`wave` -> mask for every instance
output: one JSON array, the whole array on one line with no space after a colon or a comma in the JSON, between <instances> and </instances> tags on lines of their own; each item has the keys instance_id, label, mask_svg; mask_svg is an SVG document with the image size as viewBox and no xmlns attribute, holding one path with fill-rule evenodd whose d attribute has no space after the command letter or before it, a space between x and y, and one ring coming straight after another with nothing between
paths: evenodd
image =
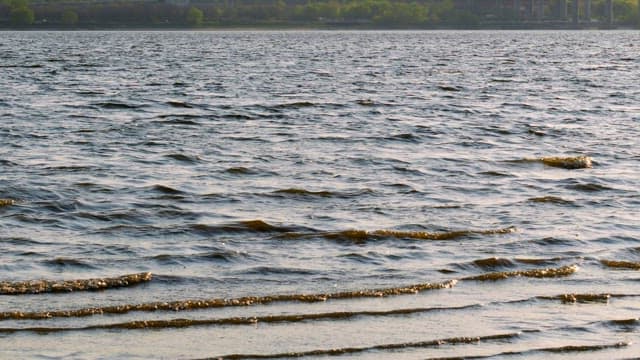
<instances>
[{"instance_id":1,"label":"wave","mask_svg":"<svg viewBox=\"0 0 640 360\"><path fill-rule=\"evenodd\" d=\"M93 103L92 105L99 107L103 109L116 110L120 109L124 110L137 109L144 107L144 105L135 104L131 104L122 102L117 102L113 101L115 102L105 102Z\"/></svg>"},{"instance_id":2,"label":"wave","mask_svg":"<svg viewBox=\"0 0 640 360\"><path fill-rule=\"evenodd\" d=\"M550 297L541 296L537 297L538 299L549 300L559 300L563 303L567 304L582 303L607 303L612 296L611 294L563 294L559 295Z\"/></svg>"},{"instance_id":3,"label":"wave","mask_svg":"<svg viewBox=\"0 0 640 360\"><path fill-rule=\"evenodd\" d=\"M32 247L30 246L49 245L53 245L57 243L51 242L46 242L34 240L29 238L21 237L7 237L9 238L0 237L0 244L7 244L14 245Z\"/></svg>"},{"instance_id":4,"label":"wave","mask_svg":"<svg viewBox=\"0 0 640 360\"><path fill-rule=\"evenodd\" d=\"M183 194L184 192L165 185L157 184L151 187L152 190L165 194L169 194L173 195L178 194Z\"/></svg>"},{"instance_id":5,"label":"wave","mask_svg":"<svg viewBox=\"0 0 640 360\"><path fill-rule=\"evenodd\" d=\"M509 355L526 355L537 352L550 353L563 353L586 352L591 352L625 347L630 345L630 342L618 342L618 343L598 345L569 345L557 347L536 348L518 351L511 351L488 355L470 356L465 356L464 359L486 359ZM437 358L425 359L428 360L457 360L462 359L459 357L441 357Z\"/></svg>"},{"instance_id":6,"label":"wave","mask_svg":"<svg viewBox=\"0 0 640 360\"><path fill-rule=\"evenodd\" d=\"M288 233L281 236L292 239L319 236L330 240L349 241L356 243L361 243L372 240L388 238L399 239L424 240L451 240L478 235L496 235L512 233L516 231L515 227L489 230L463 230L443 232L408 231L386 230L377 230L373 231L357 230L347 230L335 232L303 233Z\"/></svg>"},{"instance_id":7,"label":"wave","mask_svg":"<svg viewBox=\"0 0 640 360\"><path fill-rule=\"evenodd\" d=\"M286 188L280 189L267 194L267 196L278 197L303 198L305 199L314 198L333 198L346 199L356 197L373 193L373 190L367 188L350 190L351 191L333 191L323 190L315 191L302 188Z\"/></svg>"},{"instance_id":8,"label":"wave","mask_svg":"<svg viewBox=\"0 0 640 360\"><path fill-rule=\"evenodd\" d=\"M37 312L6 312L0 313L0 320L12 319L17 320L35 320L62 317L83 317L101 314L124 314L135 311L147 312L160 311L179 311L212 308L247 306L269 304L279 302L301 302L305 303L322 302L330 300L383 297L412 294L430 290L445 289L455 286L457 280L450 280L439 283L425 283L393 288L359 290L334 293L316 294L292 294L265 296L251 296L227 299L182 300L170 302L157 302L137 304L127 304L115 306L86 308L80 309ZM145 273L149 276L149 281L151 273Z\"/></svg>"},{"instance_id":9,"label":"wave","mask_svg":"<svg viewBox=\"0 0 640 360\"><path fill-rule=\"evenodd\" d=\"M53 318L78 318L105 314L120 315L132 312L185 311L213 308L264 305L280 302L301 302L305 303L322 302L332 299L352 299L362 297L381 297L412 294L422 291L451 288L456 285L456 280L440 283L411 285L406 287L346 292L331 294L294 294L257 297L253 296L231 299L187 300L134 304L125 304L116 306L87 308L71 310L57 310L37 312L0 312L0 320L41 320ZM126 329L202 326L209 325L235 325L254 324L258 322L272 323L279 322L297 322L319 320L337 320L363 316L379 317L405 315L442 311L454 311L480 308L487 305L521 303L543 300L550 301L560 301L564 304L587 303L608 303L609 298L639 297L639 294L574 294L549 296L536 296L520 300L496 301L486 304L474 304L446 307L406 308L376 311L371 310L306 314L268 315L253 317L240 317L196 320L192 319L184 319L137 321L71 328L1 328L0 332L35 331L47 332L117 328ZM638 323L637 319L622 320L632 325ZM162 279L168 276L157 276Z\"/></svg>"},{"instance_id":10,"label":"wave","mask_svg":"<svg viewBox=\"0 0 640 360\"><path fill-rule=\"evenodd\" d=\"M543 163L548 166L569 169L573 169L592 168L592 158L587 156L577 156L575 157L544 157L539 160Z\"/></svg>"},{"instance_id":11,"label":"wave","mask_svg":"<svg viewBox=\"0 0 640 360\"><path fill-rule=\"evenodd\" d=\"M526 241L535 244L545 246L574 246L576 239L558 237L552 236L542 238L537 238L528 240Z\"/></svg>"},{"instance_id":12,"label":"wave","mask_svg":"<svg viewBox=\"0 0 640 360\"><path fill-rule=\"evenodd\" d=\"M525 270L502 272L495 272L462 278L461 280L486 281L493 281L506 279L514 277L546 278L552 278L569 276L578 270L578 265L570 265L568 266L563 266L559 268L549 268Z\"/></svg>"},{"instance_id":13,"label":"wave","mask_svg":"<svg viewBox=\"0 0 640 360\"><path fill-rule=\"evenodd\" d=\"M281 194L297 196L306 197L330 197L335 195L335 193L328 191L311 191L303 189L297 188L288 188L274 191L273 194Z\"/></svg>"},{"instance_id":14,"label":"wave","mask_svg":"<svg viewBox=\"0 0 640 360\"><path fill-rule=\"evenodd\" d=\"M61 257L56 258L43 261L43 265L44 264L48 266L61 267L72 267L88 269L95 269L96 267L92 265L81 260Z\"/></svg>"},{"instance_id":15,"label":"wave","mask_svg":"<svg viewBox=\"0 0 640 360\"><path fill-rule=\"evenodd\" d=\"M219 230L236 232L234 231L262 232L286 232L291 231L291 228L273 225L258 219L254 220L241 221L217 227Z\"/></svg>"},{"instance_id":16,"label":"wave","mask_svg":"<svg viewBox=\"0 0 640 360\"><path fill-rule=\"evenodd\" d=\"M416 232L410 231L378 230L373 232L373 235L386 237L418 239L423 240L450 240L473 235L496 235L512 233L516 231L516 227L509 227L507 228L488 230L465 230L436 233L417 231Z\"/></svg>"},{"instance_id":17,"label":"wave","mask_svg":"<svg viewBox=\"0 0 640 360\"><path fill-rule=\"evenodd\" d=\"M11 199L4 198L0 199L0 207L3 207L15 205L17 202L16 200L12 199Z\"/></svg>"},{"instance_id":18,"label":"wave","mask_svg":"<svg viewBox=\"0 0 640 360\"><path fill-rule=\"evenodd\" d=\"M172 115L172 118L167 120L160 121L156 121L157 124L168 125L186 125L197 126L201 125L200 123L196 121L178 117L179 116ZM194 116L194 118L200 118L200 116Z\"/></svg>"},{"instance_id":19,"label":"wave","mask_svg":"<svg viewBox=\"0 0 640 360\"><path fill-rule=\"evenodd\" d=\"M548 265L557 263L559 261L567 259L568 258L562 257L556 257L552 258L515 258L514 260L517 262L525 264L538 265Z\"/></svg>"},{"instance_id":20,"label":"wave","mask_svg":"<svg viewBox=\"0 0 640 360\"><path fill-rule=\"evenodd\" d=\"M462 91L462 88L457 86L441 85L439 85L438 88L443 91L450 92L458 92Z\"/></svg>"},{"instance_id":21,"label":"wave","mask_svg":"<svg viewBox=\"0 0 640 360\"><path fill-rule=\"evenodd\" d=\"M255 171L245 167L231 167L226 169L223 171L230 174L239 175L249 175L257 173Z\"/></svg>"},{"instance_id":22,"label":"wave","mask_svg":"<svg viewBox=\"0 0 640 360\"><path fill-rule=\"evenodd\" d=\"M640 270L640 263L636 262L623 261L609 260L600 260L600 261L604 266L612 268L620 268L625 269Z\"/></svg>"},{"instance_id":23,"label":"wave","mask_svg":"<svg viewBox=\"0 0 640 360\"><path fill-rule=\"evenodd\" d=\"M181 120L198 119L202 118L202 115L192 114L172 113L164 113L156 116L156 118L164 119Z\"/></svg>"},{"instance_id":24,"label":"wave","mask_svg":"<svg viewBox=\"0 0 640 360\"><path fill-rule=\"evenodd\" d=\"M577 184L572 184L567 186L567 188L584 192L596 192L600 191L613 190L613 188L603 185L595 183L579 183Z\"/></svg>"},{"instance_id":25,"label":"wave","mask_svg":"<svg viewBox=\"0 0 640 360\"><path fill-rule=\"evenodd\" d=\"M79 291L92 291L131 286L144 282L150 281L152 277L152 273L146 272L147 273L130 274L112 278L100 278L73 280L63 280L59 281L43 280L34 280L18 282L8 282L6 281L0 282L0 295L16 295L29 294L70 292Z\"/></svg>"},{"instance_id":26,"label":"wave","mask_svg":"<svg viewBox=\"0 0 640 360\"><path fill-rule=\"evenodd\" d=\"M433 348L448 345L456 345L471 344L494 341L499 342L504 342L511 339L515 339L519 337L521 333L510 333L471 337L457 337L417 342L396 343L375 345L364 347L358 347L323 349L300 352L293 352L273 354L235 354L212 357L216 359L260 359L301 357L314 356L334 356L377 351L384 351L415 348Z\"/></svg>"},{"instance_id":27,"label":"wave","mask_svg":"<svg viewBox=\"0 0 640 360\"><path fill-rule=\"evenodd\" d=\"M307 101L300 101L298 102L286 103L270 106L267 108L276 109L295 109L309 107L313 107L318 105L320 105L315 103Z\"/></svg>"},{"instance_id":28,"label":"wave","mask_svg":"<svg viewBox=\"0 0 640 360\"><path fill-rule=\"evenodd\" d=\"M167 101L166 104L172 107L179 108L191 108L195 107L193 105L186 102L178 101Z\"/></svg>"},{"instance_id":29,"label":"wave","mask_svg":"<svg viewBox=\"0 0 640 360\"><path fill-rule=\"evenodd\" d=\"M246 114L225 114L224 117L225 119L236 120L255 120L256 118L255 116Z\"/></svg>"},{"instance_id":30,"label":"wave","mask_svg":"<svg viewBox=\"0 0 640 360\"><path fill-rule=\"evenodd\" d=\"M233 262L242 257L248 257L248 255L244 253L233 251L212 251L209 252L185 255L161 254L145 258L146 259L150 259L162 265L190 263L193 262L206 262L229 263Z\"/></svg>"},{"instance_id":31,"label":"wave","mask_svg":"<svg viewBox=\"0 0 640 360\"><path fill-rule=\"evenodd\" d=\"M0 65L0 68L43 68L44 66L45 65L39 64L34 64L18 65L12 64L10 65Z\"/></svg>"},{"instance_id":32,"label":"wave","mask_svg":"<svg viewBox=\"0 0 640 360\"><path fill-rule=\"evenodd\" d=\"M74 165L70 166L50 166L44 167L44 170L52 172L56 172L56 171L72 173L85 172L89 172L96 171L100 169L99 167L91 166Z\"/></svg>"},{"instance_id":33,"label":"wave","mask_svg":"<svg viewBox=\"0 0 640 360\"><path fill-rule=\"evenodd\" d=\"M517 160L511 161L513 162L520 163L524 162L525 163L539 163L543 164L547 166L568 169L570 170L577 169L591 168L593 165L593 159L588 156L577 156L573 157L550 157L532 158L528 158Z\"/></svg>"},{"instance_id":34,"label":"wave","mask_svg":"<svg viewBox=\"0 0 640 360\"><path fill-rule=\"evenodd\" d=\"M18 164L9 160L4 159L0 159L0 165L8 167L11 166L17 166Z\"/></svg>"},{"instance_id":35,"label":"wave","mask_svg":"<svg viewBox=\"0 0 640 360\"><path fill-rule=\"evenodd\" d=\"M175 160L183 162L191 163L195 163L201 160L198 156L191 156L183 154L177 153L171 153L173 154L169 154L163 155L166 157Z\"/></svg>"},{"instance_id":36,"label":"wave","mask_svg":"<svg viewBox=\"0 0 640 360\"><path fill-rule=\"evenodd\" d=\"M237 272L243 275L293 275L291 274L300 275L305 275L310 276L318 273L317 271L306 268L290 267L264 266L259 266L255 267L251 267Z\"/></svg>"},{"instance_id":37,"label":"wave","mask_svg":"<svg viewBox=\"0 0 640 360\"><path fill-rule=\"evenodd\" d=\"M640 294L610 293L565 293L567 294L553 295L552 296L546 295L541 295L519 300L510 300L505 303L520 303L543 300L548 301L559 301L563 304L592 304L596 303L607 304L611 298L640 297ZM490 304L501 304L501 301L494 301Z\"/></svg>"},{"instance_id":38,"label":"wave","mask_svg":"<svg viewBox=\"0 0 640 360\"><path fill-rule=\"evenodd\" d=\"M509 267L513 267L515 266L514 262L505 258L501 258L494 257L490 258L480 259L472 261L473 266L483 269L491 269Z\"/></svg>"},{"instance_id":39,"label":"wave","mask_svg":"<svg viewBox=\"0 0 640 360\"><path fill-rule=\"evenodd\" d=\"M537 197L529 198L528 200L529 202L538 203L546 203L562 205L572 205L576 204L574 202L570 200L566 200L560 197L552 196L544 196L542 197Z\"/></svg>"},{"instance_id":40,"label":"wave","mask_svg":"<svg viewBox=\"0 0 640 360\"><path fill-rule=\"evenodd\" d=\"M257 104L251 107L255 109L266 110L266 111L279 112L283 110L292 109L299 109L315 107L338 108L344 107L344 105L336 103L319 103L308 101L297 101L293 102L267 105L263 104Z\"/></svg>"},{"instance_id":41,"label":"wave","mask_svg":"<svg viewBox=\"0 0 640 360\"><path fill-rule=\"evenodd\" d=\"M610 320L605 322L605 324L609 326L620 327L626 327L624 328L634 327L638 326L640 323L640 319L638 318L633 318L629 319L624 319Z\"/></svg>"},{"instance_id":42,"label":"wave","mask_svg":"<svg viewBox=\"0 0 640 360\"><path fill-rule=\"evenodd\" d=\"M417 135L410 133L401 133L392 135L383 138L385 139L383 140L392 141L396 141L411 142L416 143L420 142L421 139L419 135Z\"/></svg>"},{"instance_id":43,"label":"wave","mask_svg":"<svg viewBox=\"0 0 640 360\"><path fill-rule=\"evenodd\" d=\"M513 177L515 176L511 174L506 172L494 171L483 171L485 172L480 172L481 175L496 177Z\"/></svg>"},{"instance_id":44,"label":"wave","mask_svg":"<svg viewBox=\"0 0 640 360\"><path fill-rule=\"evenodd\" d=\"M457 307L442 307L397 309L385 311L354 311L302 314L269 315L248 317L238 317L207 319L192 319L142 320L74 327L32 327L10 328L0 328L0 333L9 333L29 331L34 332L44 332L48 333L55 332L80 331L107 329L133 330L142 329L156 329L181 328L203 326L230 325L253 325L259 323L293 323L311 321L333 321L348 320L357 317L369 316L373 317L396 316L442 311L462 310L481 307L481 305L474 304Z\"/></svg>"},{"instance_id":45,"label":"wave","mask_svg":"<svg viewBox=\"0 0 640 360\"><path fill-rule=\"evenodd\" d=\"M136 234L136 236L155 236L160 235L165 236L169 234L193 234L209 236L223 234L252 233L272 233L281 234L305 229L301 228L296 229L282 226L272 225L261 220L249 220L217 225L211 225L199 223L193 223L177 226L130 225L126 224L109 226L95 231L96 234L110 234L119 233ZM187 211L179 210L172 211L171 209L162 211L163 214L172 216L196 218L196 214ZM177 197L182 197L182 192L170 196ZM213 198L218 195L210 194L206 198Z\"/></svg>"}]
</instances>

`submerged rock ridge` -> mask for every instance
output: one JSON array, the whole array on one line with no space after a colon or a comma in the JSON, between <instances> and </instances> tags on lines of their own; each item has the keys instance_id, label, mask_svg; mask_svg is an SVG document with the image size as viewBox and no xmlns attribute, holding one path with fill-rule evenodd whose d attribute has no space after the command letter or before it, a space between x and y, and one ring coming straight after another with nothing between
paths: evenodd
<instances>
[{"instance_id":1,"label":"submerged rock ridge","mask_svg":"<svg viewBox=\"0 0 640 360\"><path fill-rule=\"evenodd\" d=\"M132 274L109 278L100 278L73 280L63 280L59 281L45 280L34 280L18 282L0 282L0 295L16 295L46 293L54 293L80 291L93 291L121 287L131 286L140 283L150 281L153 276L149 271L145 273Z\"/></svg>"}]
</instances>

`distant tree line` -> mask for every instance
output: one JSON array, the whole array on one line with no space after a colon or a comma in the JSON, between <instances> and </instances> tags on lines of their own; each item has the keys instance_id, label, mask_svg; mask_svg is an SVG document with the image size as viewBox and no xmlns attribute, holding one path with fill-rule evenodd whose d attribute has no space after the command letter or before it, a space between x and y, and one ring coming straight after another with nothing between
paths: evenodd
<instances>
[{"instance_id":1,"label":"distant tree line","mask_svg":"<svg viewBox=\"0 0 640 360\"><path fill-rule=\"evenodd\" d=\"M5 0L0 7L0 18L4 17L7 20L14 25L25 25L25 26L33 24L35 21L35 15L33 9L29 5L28 0Z\"/></svg>"},{"instance_id":2,"label":"distant tree line","mask_svg":"<svg viewBox=\"0 0 640 360\"><path fill-rule=\"evenodd\" d=\"M0 25L7 27L57 27L66 28L83 27L164 27L237 26L248 25L271 26L306 26L384 27L388 28L473 27L490 19L506 21L512 16L514 12L496 8L501 1L490 0L484 5L469 6L470 0L194 0L70 0L65 1L53 0L0 0ZM614 12L617 24L639 25L638 0L614 0ZM604 14L605 0L592 0L593 14ZM545 11L550 13L555 4L550 2ZM513 3L506 1L501 4Z\"/></svg>"}]
</instances>

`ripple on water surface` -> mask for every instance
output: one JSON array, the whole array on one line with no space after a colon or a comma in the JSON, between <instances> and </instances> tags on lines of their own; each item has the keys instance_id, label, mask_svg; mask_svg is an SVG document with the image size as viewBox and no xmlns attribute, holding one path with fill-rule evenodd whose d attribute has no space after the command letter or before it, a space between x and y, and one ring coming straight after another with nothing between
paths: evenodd
<instances>
[{"instance_id":1,"label":"ripple on water surface","mask_svg":"<svg viewBox=\"0 0 640 360\"><path fill-rule=\"evenodd\" d=\"M0 181L0 358L158 358L276 358L338 355L362 359L393 356L402 359L521 357L586 358L632 358L640 352L633 340L638 334L637 300L640 295L637 209L640 189L635 62L639 51L634 32L279 32L3 32L0 75L9 91L0 95L0 165L3 175Z\"/></svg>"}]
</instances>

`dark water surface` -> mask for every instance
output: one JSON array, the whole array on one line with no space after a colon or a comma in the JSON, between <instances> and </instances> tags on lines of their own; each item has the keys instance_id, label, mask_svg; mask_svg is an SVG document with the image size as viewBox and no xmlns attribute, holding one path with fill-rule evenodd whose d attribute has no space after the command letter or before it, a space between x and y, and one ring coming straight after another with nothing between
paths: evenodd
<instances>
[{"instance_id":1,"label":"dark water surface","mask_svg":"<svg viewBox=\"0 0 640 360\"><path fill-rule=\"evenodd\" d=\"M319 357L416 359L458 357L592 359L632 358L640 354L640 56L640 32L1 32L0 43L0 358L60 359L251 358Z\"/></svg>"}]
</instances>

